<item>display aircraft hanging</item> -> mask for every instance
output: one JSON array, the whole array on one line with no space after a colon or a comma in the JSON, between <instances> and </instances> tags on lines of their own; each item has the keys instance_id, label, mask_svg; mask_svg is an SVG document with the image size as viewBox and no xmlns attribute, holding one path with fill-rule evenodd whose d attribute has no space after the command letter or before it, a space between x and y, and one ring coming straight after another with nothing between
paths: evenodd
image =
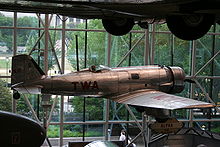
<instances>
[{"instance_id":1,"label":"display aircraft hanging","mask_svg":"<svg viewBox=\"0 0 220 147\"><path fill-rule=\"evenodd\" d=\"M184 40L194 40L199 38L206 34L209 30L212 24L219 22L220 10L219 6L220 4L220 0L211 0L207 1L203 0L51 0L47 1L43 0L0 0L0 10L10 11L27 12L47 13L56 14L73 17L87 19L102 19L103 25L107 32L114 35L124 35L130 31L133 28L134 24L138 24L143 28L147 28L148 23L160 22L161 20L166 21L168 27L173 34L180 38Z\"/></svg>"},{"instance_id":2,"label":"display aircraft hanging","mask_svg":"<svg viewBox=\"0 0 220 147\"><path fill-rule=\"evenodd\" d=\"M181 92L184 88L185 73L180 67L172 67L152 65L147 66L125 67L113 68L103 67L97 70L93 65L91 68L72 73L55 76L46 76L33 59L28 55L17 55L12 58L12 74L11 79L12 85L12 89L18 92L14 92L14 98L19 98L19 93L42 94L64 95L71 96L94 97L100 98L101 97L109 99L117 102L134 106L138 110L144 108L148 114L160 119L167 118L169 114L165 110L171 110L185 108L200 108L213 107L213 105L209 103L173 95L172 94Z\"/></svg>"}]
</instances>

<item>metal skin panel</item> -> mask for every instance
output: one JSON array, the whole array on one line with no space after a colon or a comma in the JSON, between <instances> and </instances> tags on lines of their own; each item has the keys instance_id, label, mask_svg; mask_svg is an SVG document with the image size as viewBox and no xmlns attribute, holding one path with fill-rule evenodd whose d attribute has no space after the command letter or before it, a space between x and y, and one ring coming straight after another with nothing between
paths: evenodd
<instances>
[{"instance_id":1,"label":"metal skin panel","mask_svg":"<svg viewBox=\"0 0 220 147\"><path fill-rule=\"evenodd\" d=\"M27 64L24 65L23 71L19 70L19 74L16 70L23 62L35 64L29 55L18 55L13 57L12 62L13 62L12 71L12 89L22 93L40 93L44 94L67 95L89 97L102 97L111 99L117 102L132 105L150 108L163 109L167 109L171 110L175 109L186 108L211 107L211 104L177 96L166 94L169 93L180 93L184 88L185 73L180 67L170 67L154 65L146 66L110 68L104 68L97 70L85 69L81 71L55 76L45 76L42 72L38 71L38 67ZM31 72L25 70L27 65L36 74L32 74L33 80L27 80ZM154 114L162 114L157 112L153 113ZM17 78L17 74L22 77ZM20 80L24 78L24 82Z\"/></svg>"},{"instance_id":2,"label":"metal skin panel","mask_svg":"<svg viewBox=\"0 0 220 147\"><path fill-rule=\"evenodd\" d=\"M98 72L96 73L88 71L86 72L78 73L74 73L66 75L59 76L55 76L51 78L50 77L39 83L40 84L44 85L42 90L46 93L52 94L73 95L81 95L91 97L91 96L96 97L104 95L103 93L105 93L105 95L108 95L108 93L118 93L118 75L116 76L114 75L112 76L113 73L109 72ZM45 86L50 84L50 87ZM115 85L113 86L108 86L110 85Z\"/></svg>"}]
</instances>

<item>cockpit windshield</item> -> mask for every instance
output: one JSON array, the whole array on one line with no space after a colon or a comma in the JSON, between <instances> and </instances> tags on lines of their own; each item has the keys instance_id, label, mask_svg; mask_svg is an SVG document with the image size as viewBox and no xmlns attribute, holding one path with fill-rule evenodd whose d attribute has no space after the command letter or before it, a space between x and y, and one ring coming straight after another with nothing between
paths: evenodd
<instances>
[{"instance_id":1,"label":"cockpit windshield","mask_svg":"<svg viewBox=\"0 0 220 147\"><path fill-rule=\"evenodd\" d=\"M90 71L93 72L102 72L111 70L112 69L106 66L102 65L97 66L93 65L90 67Z\"/></svg>"}]
</instances>

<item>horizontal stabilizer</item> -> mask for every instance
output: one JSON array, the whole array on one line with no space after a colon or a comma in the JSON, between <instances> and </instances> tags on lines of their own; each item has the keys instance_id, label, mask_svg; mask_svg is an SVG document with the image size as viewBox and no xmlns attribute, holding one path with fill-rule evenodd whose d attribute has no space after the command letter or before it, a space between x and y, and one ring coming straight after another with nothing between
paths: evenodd
<instances>
[{"instance_id":1,"label":"horizontal stabilizer","mask_svg":"<svg viewBox=\"0 0 220 147\"><path fill-rule=\"evenodd\" d=\"M214 105L210 103L200 101L182 97L164 93L162 92L150 90L147 90L143 91L137 91L134 93L130 93L125 95L117 96L119 97L112 99L115 101L119 103L127 104L132 105L146 107L153 108L166 109L170 110L188 108L203 108L214 107Z\"/></svg>"}]
</instances>

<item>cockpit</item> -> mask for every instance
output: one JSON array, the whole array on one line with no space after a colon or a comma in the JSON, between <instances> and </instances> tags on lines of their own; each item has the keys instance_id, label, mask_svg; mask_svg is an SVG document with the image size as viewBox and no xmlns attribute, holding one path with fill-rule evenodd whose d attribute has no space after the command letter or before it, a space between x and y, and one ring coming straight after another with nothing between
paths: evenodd
<instances>
[{"instance_id":1,"label":"cockpit","mask_svg":"<svg viewBox=\"0 0 220 147\"><path fill-rule=\"evenodd\" d=\"M89 71L92 72L97 73L98 72L102 72L109 71L112 69L106 66L102 65L97 66L93 65L91 67L90 65Z\"/></svg>"}]
</instances>

